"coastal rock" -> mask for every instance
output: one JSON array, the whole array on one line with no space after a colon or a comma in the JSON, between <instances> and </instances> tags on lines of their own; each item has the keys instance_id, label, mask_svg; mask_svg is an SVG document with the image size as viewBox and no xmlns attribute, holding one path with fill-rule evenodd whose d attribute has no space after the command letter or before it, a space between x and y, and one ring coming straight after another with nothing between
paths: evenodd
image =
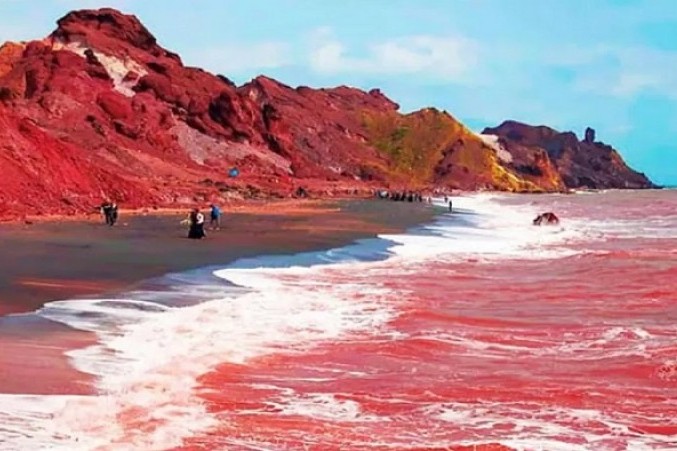
<instances>
[{"instance_id":1,"label":"coastal rock","mask_svg":"<svg viewBox=\"0 0 677 451\"><path fill-rule=\"evenodd\" d=\"M654 188L655 186L644 174L634 171L625 163L617 150L606 144L595 141L595 131L590 128L586 129L584 138L581 142L573 132L560 132L547 126L534 126L514 121L506 121L497 127L484 129L483 133L498 136L511 153L519 153L525 157L539 155L543 161L546 157L559 174L566 188L577 189L583 188L590 189L637 189ZM523 173L524 169L518 170Z\"/></svg>"},{"instance_id":2,"label":"coastal rock","mask_svg":"<svg viewBox=\"0 0 677 451\"><path fill-rule=\"evenodd\" d=\"M588 144L591 144L595 142L595 130L589 127L585 128L585 133L584 142Z\"/></svg>"},{"instance_id":3,"label":"coastal rock","mask_svg":"<svg viewBox=\"0 0 677 451\"><path fill-rule=\"evenodd\" d=\"M399 113L399 105L376 88L367 92L346 86L324 89L294 88L262 75L239 87L226 77L183 65L180 56L164 48L136 17L107 8L71 12L59 20L56 30L45 39L20 44L8 43L0 46L0 157L5 170L0 188L0 218L45 211L51 213L89 211L105 197L113 197L127 206L175 206L187 198L226 201L231 198L291 196L300 185L312 192L333 195L366 195L381 187L426 189L438 186L466 189L490 189L516 191L555 191L571 187L649 187L650 181L626 167L617 152L591 138L579 143L574 135L512 123L497 128L495 133L477 135L448 113L429 108L407 114ZM227 176L234 166L240 171L237 178Z\"/></svg>"},{"instance_id":4,"label":"coastal rock","mask_svg":"<svg viewBox=\"0 0 677 451\"><path fill-rule=\"evenodd\" d=\"M24 51L25 47L23 44L11 42L6 42L0 46L0 76L3 76L11 71L14 67L17 61L19 61Z\"/></svg>"}]
</instances>

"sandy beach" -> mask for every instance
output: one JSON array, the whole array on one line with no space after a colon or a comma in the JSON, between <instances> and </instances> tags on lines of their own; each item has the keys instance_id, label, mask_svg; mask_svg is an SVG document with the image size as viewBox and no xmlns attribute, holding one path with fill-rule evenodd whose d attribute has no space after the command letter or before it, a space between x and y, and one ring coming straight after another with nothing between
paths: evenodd
<instances>
[{"instance_id":1,"label":"sandy beach","mask_svg":"<svg viewBox=\"0 0 677 451\"><path fill-rule=\"evenodd\" d=\"M82 221L47 221L30 225L8 224L0 227L0 314L7 314L33 311L46 301L107 292L126 287L138 281L167 273L212 265L225 264L238 258L266 254L299 252L337 246L359 238L402 230L431 218L432 212L426 205L365 200L355 201L294 201L265 204L252 203L224 213L221 230L208 232L208 238L198 242L186 239L186 226L180 224L187 214L172 211L144 214L122 212L119 224L112 228L105 226L98 217Z\"/></svg>"},{"instance_id":2,"label":"sandy beach","mask_svg":"<svg viewBox=\"0 0 677 451\"><path fill-rule=\"evenodd\" d=\"M3 351L0 355L0 393L90 393L89 377L72 370L63 351L92 343L93 335L83 332L75 334L64 326L29 314L48 301L96 296L131 288L138 282L168 273L215 265L224 265L238 258L267 254L292 253L336 247L360 238L401 231L432 218L433 211L428 205L369 200L354 201L291 201L244 205L225 211L221 230L208 232L208 238L199 242L185 238L187 228L180 224L186 212L166 211L149 214L122 212L119 225L112 228L106 226L97 218L79 221L50 219L28 225L16 223L0 225L0 316L0 341ZM40 376L46 367L50 368L48 381ZM23 357L29 347L33 357L29 361ZM67 342L60 338L67 335Z\"/></svg>"}]
</instances>

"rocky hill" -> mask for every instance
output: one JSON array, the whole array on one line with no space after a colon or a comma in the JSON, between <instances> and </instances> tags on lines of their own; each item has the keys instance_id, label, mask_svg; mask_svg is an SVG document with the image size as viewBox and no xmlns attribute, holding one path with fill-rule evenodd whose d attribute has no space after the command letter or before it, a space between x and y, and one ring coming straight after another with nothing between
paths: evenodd
<instances>
[{"instance_id":1,"label":"rocky hill","mask_svg":"<svg viewBox=\"0 0 677 451\"><path fill-rule=\"evenodd\" d=\"M560 175L563 185L568 188L604 189L608 188L625 189L639 189L656 187L644 174L636 172L627 166L616 149L602 142L597 141L594 129L586 128L583 140L579 140L574 132L560 132L545 126L533 126L513 121L506 121L497 127L484 129L483 134L494 136L499 145L511 154L514 160L513 165L519 165L518 170L525 174L530 172L524 165L537 156L543 161L549 161L548 166ZM539 175L536 169L533 174Z\"/></svg>"},{"instance_id":2,"label":"rocky hill","mask_svg":"<svg viewBox=\"0 0 677 451\"><path fill-rule=\"evenodd\" d=\"M45 39L22 43L6 43L0 47L0 162L3 172L0 182L0 217L14 217L29 213L71 213L90 210L108 196L129 207L181 205L235 198L288 196L300 185L316 195L364 194L377 187L413 188L442 187L520 191L551 191L574 187L650 187L649 180L626 167L618 153L605 145L546 128L508 122L479 136L449 114L432 108L401 115L398 105L376 89L368 92L344 86L330 89L293 88L262 76L238 87L226 77L183 65L180 56L163 48L137 18L111 9L75 11L60 19L56 30ZM228 175L234 166L240 172L236 178Z\"/></svg>"}]
</instances>

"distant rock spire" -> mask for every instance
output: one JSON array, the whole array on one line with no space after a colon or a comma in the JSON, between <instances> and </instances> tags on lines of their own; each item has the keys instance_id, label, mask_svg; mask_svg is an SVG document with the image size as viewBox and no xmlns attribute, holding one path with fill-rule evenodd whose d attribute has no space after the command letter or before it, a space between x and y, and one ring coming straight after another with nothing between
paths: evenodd
<instances>
[{"instance_id":1,"label":"distant rock spire","mask_svg":"<svg viewBox=\"0 0 677 451\"><path fill-rule=\"evenodd\" d=\"M594 143L595 141L595 130L592 128L588 127L585 129L585 133L584 142L589 143Z\"/></svg>"}]
</instances>

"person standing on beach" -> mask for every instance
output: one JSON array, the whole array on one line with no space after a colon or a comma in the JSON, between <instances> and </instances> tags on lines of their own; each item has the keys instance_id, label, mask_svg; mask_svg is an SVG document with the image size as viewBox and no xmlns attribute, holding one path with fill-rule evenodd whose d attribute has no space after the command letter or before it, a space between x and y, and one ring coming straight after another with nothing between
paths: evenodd
<instances>
[{"instance_id":1,"label":"person standing on beach","mask_svg":"<svg viewBox=\"0 0 677 451\"><path fill-rule=\"evenodd\" d=\"M216 205L211 203L210 208L211 206L210 215L210 228L213 230L219 230L220 228L220 221L221 213L220 208Z\"/></svg>"},{"instance_id":2,"label":"person standing on beach","mask_svg":"<svg viewBox=\"0 0 677 451\"><path fill-rule=\"evenodd\" d=\"M199 211L200 210L196 208L192 210L188 219L190 225L189 227L188 238L195 239L201 239L207 236L206 235L204 229L204 215Z\"/></svg>"},{"instance_id":3,"label":"person standing on beach","mask_svg":"<svg viewBox=\"0 0 677 451\"><path fill-rule=\"evenodd\" d=\"M448 203L449 212L453 212L452 200L450 199Z\"/></svg>"},{"instance_id":4,"label":"person standing on beach","mask_svg":"<svg viewBox=\"0 0 677 451\"><path fill-rule=\"evenodd\" d=\"M109 200L107 200L101 205L100 209L101 213L104 217L104 218L106 225L113 226L114 222L112 219L113 203Z\"/></svg>"},{"instance_id":5,"label":"person standing on beach","mask_svg":"<svg viewBox=\"0 0 677 451\"><path fill-rule=\"evenodd\" d=\"M110 219L109 224L110 226L114 226L118 219L118 205L114 202L112 202L110 206Z\"/></svg>"}]
</instances>

